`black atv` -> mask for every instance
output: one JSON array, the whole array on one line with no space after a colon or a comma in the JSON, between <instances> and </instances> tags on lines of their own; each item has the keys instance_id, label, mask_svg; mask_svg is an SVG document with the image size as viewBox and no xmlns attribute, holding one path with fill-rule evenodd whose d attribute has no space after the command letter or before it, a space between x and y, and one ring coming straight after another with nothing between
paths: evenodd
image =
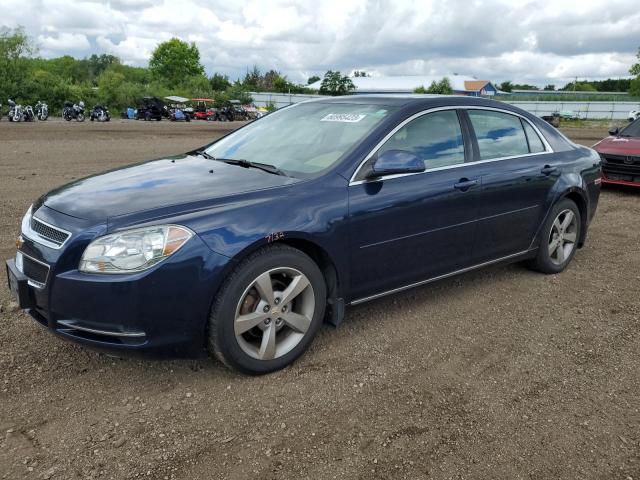
<instances>
[{"instance_id":1,"label":"black atv","mask_svg":"<svg viewBox=\"0 0 640 480\"><path fill-rule=\"evenodd\" d=\"M137 102L137 119L148 120L155 120L160 121L163 117L168 119L170 113L168 107L163 101L156 97L145 97Z\"/></svg>"}]
</instances>

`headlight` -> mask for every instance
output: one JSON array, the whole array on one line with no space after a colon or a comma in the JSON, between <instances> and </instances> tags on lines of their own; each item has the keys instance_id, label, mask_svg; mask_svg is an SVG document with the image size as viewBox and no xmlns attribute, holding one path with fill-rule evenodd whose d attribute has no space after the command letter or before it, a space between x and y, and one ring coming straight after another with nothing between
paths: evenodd
<instances>
[{"instance_id":1,"label":"headlight","mask_svg":"<svg viewBox=\"0 0 640 480\"><path fill-rule=\"evenodd\" d=\"M172 225L163 225L124 231L101 237L91 242L84 252L79 267L79 271L91 273L107 273L112 274L138 272L147 269L173 254L194 235L188 228Z\"/></svg>"}]
</instances>

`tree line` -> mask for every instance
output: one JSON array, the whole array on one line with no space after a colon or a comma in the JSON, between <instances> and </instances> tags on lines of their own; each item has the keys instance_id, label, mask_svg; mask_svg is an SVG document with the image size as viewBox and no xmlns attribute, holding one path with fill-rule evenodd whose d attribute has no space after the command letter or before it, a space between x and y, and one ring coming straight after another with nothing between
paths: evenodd
<instances>
[{"instance_id":1,"label":"tree line","mask_svg":"<svg viewBox=\"0 0 640 480\"><path fill-rule=\"evenodd\" d=\"M159 44L151 55L148 67L135 67L123 64L117 56L107 54L93 55L83 59L77 59L67 55L51 59L37 58L37 48L22 28L10 29L0 29L0 104L5 104L8 97L21 104L34 104L39 100L46 101L52 110L61 109L65 101L77 102L82 100L88 105L101 104L117 111L134 105L137 99L146 96L164 97L170 95L177 95L189 98L212 98L217 105L223 105L227 100L236 99L249 104L252 100L249 91L261 91L287 93L307 93L316 92L292 82L276 70L262 71L256 66L248 70L244 76L233 81L226 75L217 72L208 77L200 60L200 54L196 45L175 38Z\"/></svg>"}]
</instances>

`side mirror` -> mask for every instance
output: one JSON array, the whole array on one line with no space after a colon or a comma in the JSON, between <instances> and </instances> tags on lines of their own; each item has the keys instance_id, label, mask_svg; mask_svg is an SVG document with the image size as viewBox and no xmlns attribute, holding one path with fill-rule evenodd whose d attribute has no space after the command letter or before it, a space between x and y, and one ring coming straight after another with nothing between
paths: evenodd
<instances>
[{"instance_id":1,"label":"side mirror","mask_svg":"<svg viewBox=\"0 0 640 480\"><path fill-rule=\"evenodd\" d=\"M619 133L619 129L620 128L616 127L614 128L613 128L608 131L609 135L613 136L617 136Z\"/></svg>"},{"instance_id":2,"label":"side mirror","mask_svg":"<svg viewBox=\"0 0 640 480\"><path fill-rule=\"evenodd\" d=\"M367 175L367 178L377 178L388 175L408 173L417 173L425 171L424 161L414 154L410 152L402 150L388 150L379 155L373 164L371 170Z\"/></svg>"}]
</instances>

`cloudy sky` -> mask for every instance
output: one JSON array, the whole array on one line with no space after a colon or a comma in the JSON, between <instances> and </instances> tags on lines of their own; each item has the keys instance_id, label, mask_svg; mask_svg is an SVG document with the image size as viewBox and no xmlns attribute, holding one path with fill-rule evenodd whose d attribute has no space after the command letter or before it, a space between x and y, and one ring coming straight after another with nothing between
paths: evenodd
<instances>
[{"instance_id":1,"label":"cloudy sky","mask_svg":"<svg viewBox=\"0 0 640 480\"><path fill-rule=\"evenodd\" d=\"M274 68L284 73L293 81L301 81L330 69L339 69L346 73L358 68L377 75L412 74L446 75L454 72L496 81L509 80L539 84L553 83L561 85L575 77L595 79L626 76L640 44L640 11L637 0L537 0L533 1L469 0L428 1L376 0L222 0L121 0L91 1L57 0L0 0L0 26L24 26L38 46L41 57L52 57L67 54L80 57L93 53L113 53L132 65L146 65L150 53L158 43L174 36L197 43L207 73L222 72L234 79L256 63L262 70Z\"/></svg>"}]
</instances>

